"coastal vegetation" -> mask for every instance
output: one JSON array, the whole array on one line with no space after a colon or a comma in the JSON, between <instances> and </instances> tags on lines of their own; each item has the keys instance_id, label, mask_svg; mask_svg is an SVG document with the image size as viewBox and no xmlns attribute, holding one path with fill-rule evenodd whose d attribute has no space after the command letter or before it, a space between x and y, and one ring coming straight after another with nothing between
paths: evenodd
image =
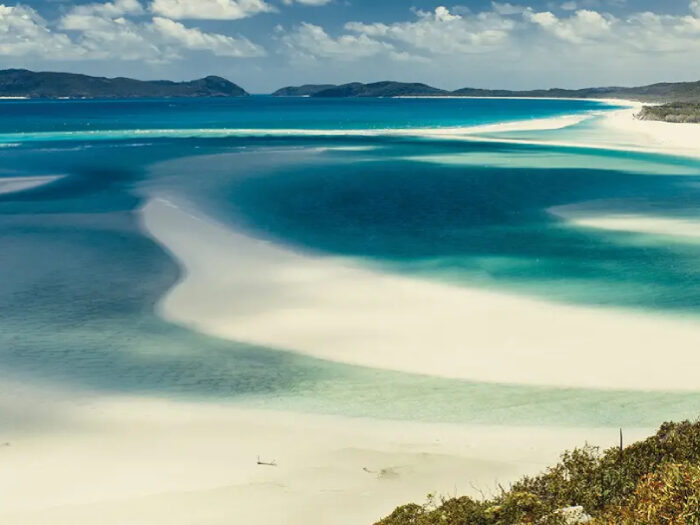
<instances>
[{"instance_id":1,"label":"coastal vegetation","mask_svg":"<svg viewBox=\"0 0 700 525\"><path fill-rule=\"evenodd\" d=\"M637 117L642 120L652 120L676 123L700 123L700 103L672 103L656 106L644 106Z\"/></svg>"},{"instance_id":2,"label":"coastal vegetation","mask_svg":"<svg viewBox=\"0 0 700 525\"><path fill-rule=\"evenodd\" d=\"M625 448L621 446L602 451L595 447L588 446L564 453L559 463L538 476L524 478L491 498L474 499L467 497L440 499L430 496L424 505L410 504L398 508L375 525L570 525L580 523L595 525L688 525L700 523L700 422L665 423L654 436Z\"/></svg>"}]
</instances>

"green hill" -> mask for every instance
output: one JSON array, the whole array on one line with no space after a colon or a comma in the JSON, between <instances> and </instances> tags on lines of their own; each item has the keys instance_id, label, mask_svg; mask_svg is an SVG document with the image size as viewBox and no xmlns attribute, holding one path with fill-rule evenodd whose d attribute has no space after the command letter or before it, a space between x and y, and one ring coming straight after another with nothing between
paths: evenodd
<instances>
[{"instance_id":1,"label":"green hill","mask_svg":"<svg viewBox=\"0 0 700 525\"><path fill-rule=\"evenodd\" d=\"M127 78L107 78L68 73L46 72L35 72L18 69L0 70L0 97L55 98L137 98L160 97L234 97L248 95L245 91L235 84L221 77L211 76L202 79L186 82L158 81L143 81Z\"/></svg>"},{"instance_id":2,"label":"green hill","mask_svg":"<svg viewBox=\"0 0 700 525\"><path fill-rule=\"evenodd\" d=\"M336 85L330 84L322 84L320 85L310 84L299 86L290 86L282 88L272 93L273 96L286 97L312 96L319 92L337 87Z\"/></svg>"},{"instance_id":3,"label":"green hill","mask_svg":"<svg viewBox=\"0 0 700 525\"><path fill-rule=\"evenodd\" d=\"M340 85L322 86L311 86L287 87L272 94L278 96L291 96L334 97L378 97L423 96L445 96L449 92L420 83L408 83L388 81L366 84L358 82Z\"/></svg>"},{"instance_id":4,"label":"green hill","mask_svg":"<svg viewBox=\"0 0 700 525\"><path fill-rule=\"evenodd\" d=\"M563 89L532 90L526 91L491 90L467 88L457 90L451 93L457 96L494 97L525 97L548 98L618 98L652 102L673 102L680 101L687 102L700 101L700 81L696 82L674 83L661 83L639 87L599 87L573 90Z\"/></svg>"},{"instance_id":5,"label":"green hill","mask_svg":"<svg viewBox=\"0 0 700 525\"><path fill-rule=\"evenodd\" d=\"M580 89L562 89L558 88L520 91L497 89L463 88L453 91L442 90L422 83L409 83L385 81L367 84L357 82L340 85L316 85L288 86L273 93L274 96L348 97L358 97L447 96L513 98L531 97L538 98L608 98L629 99L647 102L700 102L700 82L670 83L661 83L638 87L599 87Z\"/></svg>"}]
</instances>

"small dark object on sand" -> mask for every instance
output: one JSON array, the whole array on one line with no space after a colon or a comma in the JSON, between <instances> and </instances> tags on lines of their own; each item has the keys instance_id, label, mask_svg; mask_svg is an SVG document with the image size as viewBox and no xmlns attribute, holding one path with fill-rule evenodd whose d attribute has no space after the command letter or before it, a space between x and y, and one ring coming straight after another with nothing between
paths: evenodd
<instances>
[{"instance_id":1,"label":"small dark object on sand","mask_svg":"<svg viewBox=\"0 0 700 525\"><path fill-rule=\"evenodd\" d=\"M266 462L261 460L259 456L257 458L257 465L264 466L269 466L276 467L277 465L276 461L274 460L270 462Z\"/></svg>"}]
</instances>

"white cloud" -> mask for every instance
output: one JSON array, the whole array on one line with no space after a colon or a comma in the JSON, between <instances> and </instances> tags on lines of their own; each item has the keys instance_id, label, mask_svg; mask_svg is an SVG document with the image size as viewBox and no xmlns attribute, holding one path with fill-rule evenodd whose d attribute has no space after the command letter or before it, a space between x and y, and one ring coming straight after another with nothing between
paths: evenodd
<instances>
[{"instance_id":1,"label":"white cloud","mask_svg":"<svg viewBox=\"0 0 700 525\"><path fill-rule=\"evenodd\" d=\"M342 35L336 38L330 36L319 26L308 23L303 23L293 31L284 35L282 41L287 50L298 58L329 58L350 60L374 56L384 52L390 52L394 50L392 45L375 40L366 35Z\"/></svg>"},{"instance_id":2,"label":"white cloud","mask_svg":"<svg viewBox=\"0 0 700 525\"><path fill-rule=\"evenodd\" d=\"M506 2L504 3L493 1L492 3L492 7L495 12L501 15L511 15L522 14L527 8L523 6L509 3Z\"/></svg>"},{"instance_id":3,"label":"white cloud","mask_svg":"<svg viewBox=\"0 0 700 525\"><path fill-rule=\"evenodd\" d=\"M142 6L138 0L115 0L114 2L85 4L75 6L70 10L70 14L85 16L94 16L117 17L127 15L133 15L142 14L144 11Z\"/></svg>"},{"instance_id":4,"label":"white cloud","mask_svg":"<svg viewBox=\"0 0 700 525\"><path fill-rule=\"evenodd\" d=\"M332 2L334 0L283 0L283 4L290 5L296 3L309 6L321 6L326 5Z\"/></svg>"},{"instance_id":5,"label":"white cloud","mask_svg":"<svg viewBox=\"0 0 700 525\"><path fill-rule=\"evenodd\" d=\"M155 14L172 19L203 19L232 20L246 18L261 13L274 11L274 8L263 0L154 0L149 8Z\"/></svg>"},{"instance_id":6,"label":"white cloud","mask_svg":"<svg viewBox=\"0 0 700 525\"><path fill-rule=\"evenodd\" d=\"M157 16L150 20L141 20L145 11L138 0L115 0L110 2L85 4L74 7L54 23L49 23L30 7L0 5L0 56L8 57L33 55L43 59L70 60L90 59L95 60L141 60L151 62L166 62L182 58L188 52L207 52L216 56L231 57L258 57L266 54L262 48L243 37L205 32L198 28L191 28L172 20ZM127 17L135 15L141 17L138 21Z\"/></svg>"},{"instance_id":7,"label":"white cloud","mask_svg":"<svg viewBox=\"0 0 700 525\"><path fill-rule=\"evenodd\" d=\"M60 27L65 30L78 32L77 43L84 51L86 58L100 59L117 58L121 60L143 60L155 62L164 62L180 59L184 51L206 51L217 56L236 57L257 57L265 54L263 49L244 38L238 38L226 35L204 32L197 28L189 28L178 22L160 17L155 17L150 21L138 23L126 19L122 17L114 18L72 14L62 18Z\"/></svg>"},{"instance_id":8,"label":"white cloud","mask_svg":"<svg viewBox=\"0 0 700 525\"><path fill-rule=\"evenodd\" d=\"M317 77L336 69L342 78L350 76L414 77L443 85L450 76L471 79L481 85L493 78L492 87L515 82L515 72L537 85L564 84L596 84L600 82L638 82L634 78L663 79L689 75L687 65L700 61L700 0L684 0L689 9L683 15L625 9L626 15L613 8L621 0L551 0L547 9L526 7L533 2L492 2L490 8L480 11L440 6L431 11L413 10L405 19L392 22L350 21L337 32L315 24L303 23L287 31L281 26L273 31L273 38L287 55L318 63L295 71L304 73L317 67ZM72 7L59 20L45 20L33 7L0 5L0 57L36 57L42 60L129 60L147 63L193 59L195 52L224 57L259 57L266 51L244 37L230 34L231 23L219 34L180 21L186 19L236 19L274 10L273 4L318 5L344 3L331 0L114 0L102 3L95 2ZM406 68L405 61L426 62L418 68ZM20 61L31 65L33 58ZM614 15L601 6L608 6Z\"/></svg>"},{"instance_id":9,"label":"white cloud","mask_svg":"<svg viewBox=\"0 0 700 525\"><path fill-rule=\"evenodd\" d=\"M590 40L604 37L610 30L615 20L610 16L605 16L595 11L585 10L579 10L569 17L560 19L551 12L535 12L529 10L524 13L525 19L539 26L559 39L573 43L583 43Z\"/></svg>"},{"instance_id":10,"label":"white cloud","mask_svg":"<svg viewBox=\"0 0 700 525\"><path fill-rule=\"evenodd\" d=\"M674 15L643 12L614 15L602 9L561 10L561 0L552 4L554 12L505 2L493 2L489 10L478 12L441 6L432 11L413 10L411 19L391 23L356 21L347 22L340 33L332 33L317 25L306 24L289 33L279 31L286 50L294 55L326 60L325 67L332 70L335 58L364 59L357 75L366 77L365 68L370 68L382 76L406 76L405 60L427 62L423 69L415 69L417 78L437 78L436 84L444 84L447 78L461 75L483 86L483 78L501 78L494 86L513 82L510 72L520 71L520 76L539 86L559 85L637 82L639 78L654 80L686 72L688 64L700 61L700 0L689 0L688 15ZM578 0L575 6L594 5L590 0Z\"/></svg>"},{"instance_id":11,"label":"white cloud","mask_svg":"<svg viewBox=\"0 0 700 525\"><path fill-rule=\"evenodd\" d=\"M455 20L458 20L462 18L460 15L455 15L451 13L445 6L439 6L435 8L434 14L435 20L442 22L447 22Z\"/></svg>"},{"instance_id":12,"label":"white cloud","mask_svg":"<svg viewBox=\"0 0 700 525\"><path fill-rule=\"evenodd\" d=\"M162 49L155 40L145 24L137 24L122 17L112 18L86 14L71 13L60 19L59 28L65 31L75 32L75 42L83 49L86 58L95 59L102 59L117 58L125 60L165 61L176 58L177 54L170 50Z\"/></svg>"},{"instance_id":13,"label":"white cloud","mask_svg":"<svg viewBox=\"0 0 700 525\"><path fill-rule=\"evenodd\" d=\"M416 21L387 24L378 23L372 24L353 22L346 24L345 29L358 34L376 38L382 38L407 45L421 52L428 52L436 54L471 53L479 53L504 45L515 25L512 20L495 12L480 13L476 15L455 15L444 7L439 7L433 12L417 11L418 18Z\"/></svg>"},{"instance_id":14,"label":"white cloud","mask_svg":"<svg viewBox=\"0 0 700 525\"><path fill-rule=\"evenodd\" d=\"M700 17L700 0L692 0L690 3L690 9L692 13L694 13L695 16Z\"/></svg>"},{"instance_id":15,"label":"white cloud","mask_svg":"<svg viewBox=\"0 0 700 525\"><path fill-rule=\"evenodd\" d=\"M206 33L197 28L188 28L176 21L160 17L154 17L151 26L163 39L166 44L171 43L184 49L208 51L218 56L239 57L253 57L265 55L263 49L244 38L237 38L226 35L211 33Z\"/></svg>"},{"instance_id":16,"label":"white cloud","mask_svg":"<svg viewBox=\"0 0 700 525\"><path fill-rule=\"evenodd\" d=\"M74 45L67 35L52 32L47 23L34 9L26 6L7 6L0 3L0 56L19 56L34 55L52 57L59 59L76 58L81 55L81 49Z\"/></svg>"},{"instance_id":17,"label":"white cloud","mask_svg":"<svg viewBox=\"0 0 700 525\"><path fill-rule=\"evenodd\" d=\"M208 52L216 56L235 57L257 57L265 54L263 49L244 38L221 34L204 32L198 28L190 28L180 23L167 18L157 16L150 20L138 21L124 17L125 14L144 14L141 5L135 0L117 0L104 4L88 4L75 7L59 20L57 25L60 30L72 33L74 45L80 49L83 58L98 59L141 60L152 62L165 62L181 59L187 51L197 51Z\"/></svg>"}]
</instances>

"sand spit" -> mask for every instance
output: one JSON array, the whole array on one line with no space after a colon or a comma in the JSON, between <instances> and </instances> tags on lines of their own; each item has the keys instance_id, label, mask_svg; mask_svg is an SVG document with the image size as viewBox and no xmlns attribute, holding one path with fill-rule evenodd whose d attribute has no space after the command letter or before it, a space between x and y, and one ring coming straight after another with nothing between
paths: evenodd
<instances>
[{"instance_id":1,"label":"sand spit","mask_svg":"<svg viewBox=\"0 0 700 525\"><path fill-rule=\"evenodd\" d=\"M184 277L158 306L165 319L209 334L268 347L281 348L339 362L400 371L489 382L610 389L696 390L700 353L700 323L645 314L558 304L502 293L453 286L370 270L343 259L302 254L227 228L165 200L153 199L141 210L145 229L178 259L185 270Z\"/></svg>"}]
</instances>

